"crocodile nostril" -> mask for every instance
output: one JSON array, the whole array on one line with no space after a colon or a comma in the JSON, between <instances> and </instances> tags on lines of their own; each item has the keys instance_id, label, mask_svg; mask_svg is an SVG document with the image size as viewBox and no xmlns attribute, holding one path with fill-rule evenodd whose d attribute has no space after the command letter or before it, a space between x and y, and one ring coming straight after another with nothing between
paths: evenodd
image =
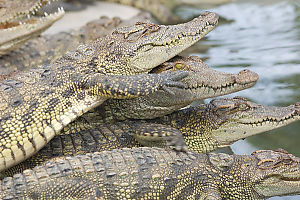
<instances>
[{"instance_id":1,"label":"crocodile nostril","mask_svg":"<svg viewBox=\"0 0 300 200\"><path fill-rule=\"evenodd\" d=\"M236 82L242 84L252 82L256 82L258 79L258 74L250 70L246 69L245 69L241 71L240 71L236 77Z\"/></svg>"},{"instance_id":2,"label":"crocodile nostril","mask_svg":"<svg viewBox=\"0 0 300 200\"><path fill-rule=\"evenodd\" d=\"M300 115L300 102L296 102L295 105L296 110L295 113L299 115Z\"/></svg>"},{"instance_id":3,"label":"crocodile nostril","mask_svg":"<svg viewBox=\"0 0 300 200\"><path fill-rule=\"evenodd\" d=\"M212 12L206 11L203 12L199 15L203 16L206 16L210 14Z\"/></svg>"}]
</instances>

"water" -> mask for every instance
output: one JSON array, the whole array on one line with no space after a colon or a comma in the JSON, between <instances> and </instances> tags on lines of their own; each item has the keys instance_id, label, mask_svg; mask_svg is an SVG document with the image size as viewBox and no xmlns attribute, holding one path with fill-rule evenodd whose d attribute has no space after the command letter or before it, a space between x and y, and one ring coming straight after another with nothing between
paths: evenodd
<instances>
[{"instance_id":1,"label":"water","mask_svg":"<svg viewBox=\"0 0 300 200\"><path fill-rule=\"evenodd\" d=\"M196 55L206 59L206 63L215 68L222 71L233 72L237 72L244 68L252 70L258 73L260 77L259 81L253 88L230 95L232 97L237 95L245 97L255 102L266 105L286 106L294 103L300 100L300 1L240 1L209 9L215 12L227 20L221 20L221 24L209 34L206 40L189 50L188 54ZM291 125L253 137L238 142L232 145L233 152L238 154L249 153L258 149L273 149L282 148L295 155L300 157L300 121ZM191 8L177 9L178 14L187 17L192 14L200 13L201 9ZM270 199L300 199L300 196L292 197L276 197Z\"/></svg>"}]
</instances>

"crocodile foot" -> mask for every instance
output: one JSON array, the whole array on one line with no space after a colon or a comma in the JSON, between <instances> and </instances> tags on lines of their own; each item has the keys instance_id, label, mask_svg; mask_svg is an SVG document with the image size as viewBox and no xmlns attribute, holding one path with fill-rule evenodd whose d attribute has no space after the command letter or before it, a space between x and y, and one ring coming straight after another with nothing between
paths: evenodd
<instances>
[{"instance_id":1,"label":"crocodile foot","mask_svg":"<svg viewBox=\"0 0 300 200\"><path fill-rule=\"evenodd\" d=\"M174 150L186 152L188 149L185 141L183 136L179 130L175 128L166 125L153 123L147 123L143 121L135 121L131 123L131 127L134 131L134 136L139 143L145 146L169 147Z\"/></svg>"},{"instance_id":2,"label":"crocodile foot","mask_svg":"<svg viewBox=\"0 0 300 200\"><path fill-rule=\"evenodd\" d=\"M168 79L166 79L163 83L162 90L163 90L172 95L174 95L174 92L167 87L171 87L184 88L186 85L182 82L179 81L181 80L189 75L189 72L185 71L176 71L180 73L177 73L173 72L166 74L168 73L161 73L168 75Z\"/></svg>"}]
</instances>

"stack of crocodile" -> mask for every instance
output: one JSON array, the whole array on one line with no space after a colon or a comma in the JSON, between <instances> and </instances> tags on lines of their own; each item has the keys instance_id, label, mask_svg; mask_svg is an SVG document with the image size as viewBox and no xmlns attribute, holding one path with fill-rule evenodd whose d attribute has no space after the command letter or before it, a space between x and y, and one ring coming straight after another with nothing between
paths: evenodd
<instances>
[{"instance_id":1,"label":"stack of crocodile","mask_svg":"<svg viewBox=\"0 0 300 200\"><path fill-rule=\"evenodd\" d=\"M252 87L258 79L258 74L245 69L237 74L219 72L211 69L197 57L180 57L176 55L198 41L216 26L219 17L214 13L205 11L198 17L187 23L166 26L145 22L134 23L117 19L102 18L87 25L78 32L64 33L36 38L29 41L22 47L5 53L0 60L1 70L7 73L0 84L0 169L3 180L0 184L0 198L5 199L264 199L272 196L300 194L300 159L282 150L258 150L249 155L230 155L210 152L229 145L238 140L289 124L300 119L300 103L284 107L265 106L256 104L241 97L213 99L210 103L193 107L183 108L195 101L227 94ZM73 48L79 43L89 43L80 46L74 51L65 52ZM46 63L37 68L31 68L42 63ZM10 46L14 46L14 41L10 41ZM121 27L112 30L116 25Z\"/></svg>"}]
</instances>

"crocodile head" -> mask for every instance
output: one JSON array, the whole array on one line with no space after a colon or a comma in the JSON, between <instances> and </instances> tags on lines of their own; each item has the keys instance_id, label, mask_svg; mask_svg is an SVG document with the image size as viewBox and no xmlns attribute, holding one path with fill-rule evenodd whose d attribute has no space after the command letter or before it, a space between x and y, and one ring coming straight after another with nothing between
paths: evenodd
<instances>
[{"instance_id":1,"label":"crocodile head","mask_svg":"<svg viewBox=\"0 0 300 200\"><path fill-rule=\"evenodd\" d=\"M213 153L208 154L209 160L216 176L221 180L218 186L222 199L231 199L235 197L234 199L266 199L274 196L295 195L300 194L300 158L288 153L283 148L275 151L271 150L259 150L254 152L250 155L231 155L220 153L219 154Z\"/></svg>"},{"instance_id":2,"label":"crocodile head","mask_svg":"<svg viewBox=\"0 0 300 200\"><path fill-rule=\"evenodd\" d=\"M146 73L158 65L168 60L198 41L202 38L215 27L218 21L218 17L215 13L209 12L205 12L198 17L186 23L175 25L158 25L150 23L139 22L132 26L124 27L116 29L113 33L104 38L99 39L90 45L80 47L74 54L80 55L84 55L85 59L77 60L75 62L85 63L85 66L94 66L94 70L107 74L133 74Z\"/></svg>"},{"instance_id":3,"label":"crocodile head","mask_svg":"<svg viewBox=\"0 0 300 200\"><path fill-rule=\"evenodd\" d=\"M261 105L248 101L241 97L236 97L232 99L215 99L210 102L215 114L216 124L216 128L213 129L211 134L217 142L220 147L229 145L238 140L267 131L285 126L293 122L300 120L300 104L299 102L289 106L285 107L267 106Z\"/></svg>"},{"instance_id":4,"label":"crocodile head","mask_svg":"<svg viewBox=\"0 0 300 200\"><path fill-rule=\"evenodd\" d=\"M259 150L252 153L252 154L257 160L256 166L254 166L256 170L252 178L253 186L255 191L260 197L267 198L274 196L295 195L300 194L300 158L294 156L281 149L276 151L266 150Z\"/></svg>"},{"instance_id":5,"label":"crocodile head","mask_svg":"<svg viewBox=\"0 0 300 200\"><path fill-rule=\"evenodd\" d=\"M51 0L25 0L9 1L3 0L5 1L0 1L0 55L5 54L11 50L16 48L27 40L36 36L45 30L64 15L64 10L60 7L57 13L50 14L45 13L43 17L37 16L36 13L40 8L47 4L51 2Z\"/></svg>"},{"instance_id":6,"label":"crocodile head","mask_svg":"<svg viewBox=\"0 0 300 200\"><path fill-rule=\"evenodd\" d=\"M182 70L190 72L188 76L181 81L187 86L184 88L172 88L172 93L168 94L159 94L164 96L164 101L160 103L170 106L171 105L184 105L181 107L184 107L195 101L204 99L228 94L242 90L254 86L258 79L258 75L256 73L249 70L243 70L238 73L239 74L227 73L214 70L204 63L199 57L195 56L185 57L186 58L177 56L169 61L155 68L150 72L155 73L160 73L166 71L173 71ZM158 93L152 94L154 95ZM175 94L172 96L171 94Z\"/></svg>"},{"instance_id":7,"label":"crocodile head","mask_svg":"<svg viewBox=\"0 0 300 200\"><path fill-rule=\"evenodd\" d=\"M214 99L208 104L206 104L179 111L175 113L172 119L176 119L174 123L184 136L189 149L199 152L207 152L212 151L218 148L230 145L236 141L241 139L267 131L285 126L300 119L300 102L286 107L266 106L261 105L248 101L241 97L236 97L234 98L226 98Z\"/></svg>"},{"instance_id":8,"label":"crocodile head","mask_svg":"<svg viewBox=\"0 0 300 200\"><path fill-rule=\"evenodd\" d=\"M167 71L172 71L183 70L189 72L189 76L181 80L185 84L185 88L168 88L169 92L165 90L160 90L152 94L142 97L126 100L108 100L110 109L114 108L117 110L115 115L119 120L128 118L133 119L151 119L169 114L179 109L187 106L193 102L207 98L224 95L245 89L253 86L258 79L258 75L256 73L249 70L242 70L237 74L220 72L212 69L204 63L203 63L201 59L195 56L185 57L187 58L176 56L176 57L154 68L150 73L161 73Z\"/></svg>"}]
</instances>

